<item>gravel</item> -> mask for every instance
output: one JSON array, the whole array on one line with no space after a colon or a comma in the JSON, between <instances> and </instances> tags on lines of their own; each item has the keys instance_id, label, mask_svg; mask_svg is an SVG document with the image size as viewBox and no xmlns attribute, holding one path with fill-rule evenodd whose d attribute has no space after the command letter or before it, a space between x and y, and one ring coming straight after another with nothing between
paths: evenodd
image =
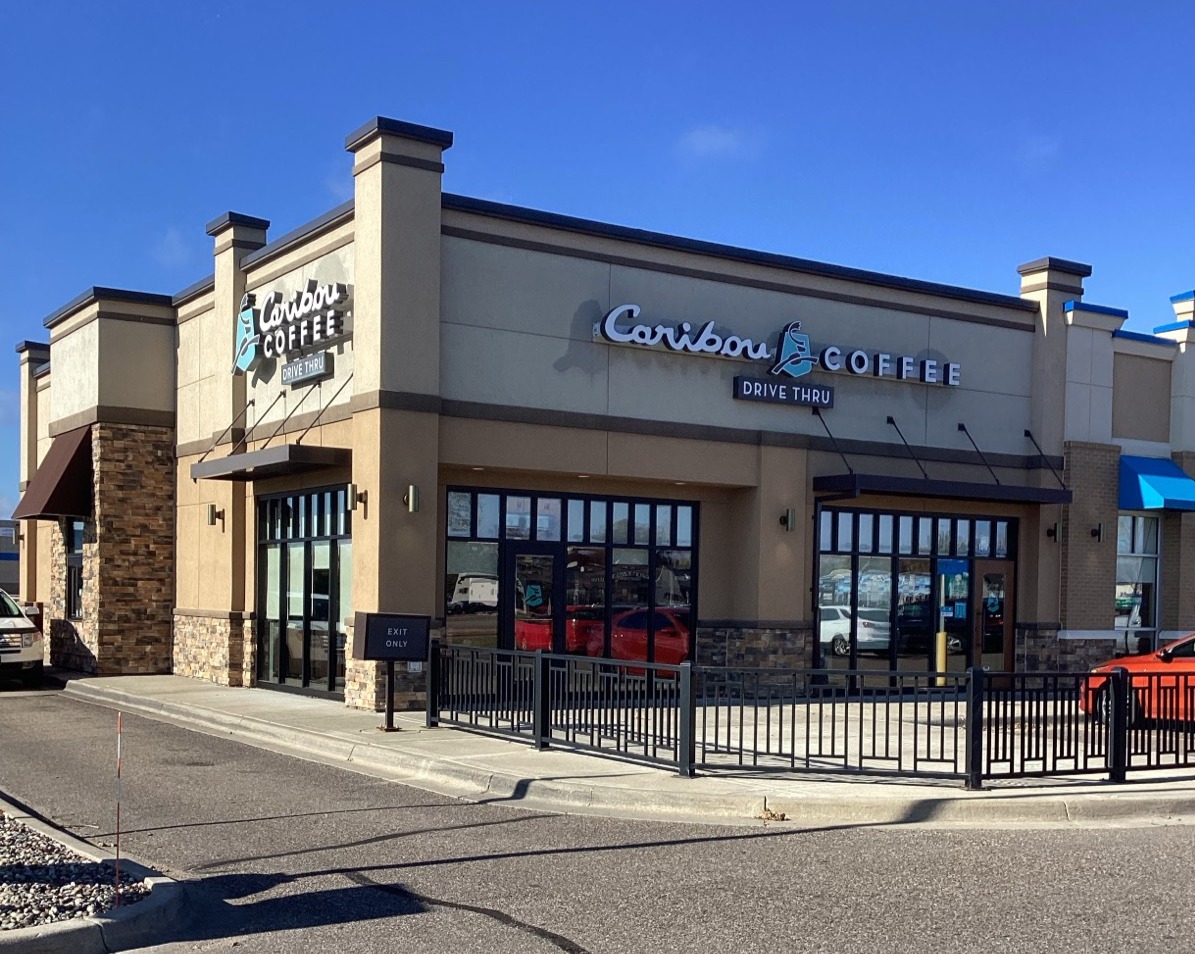
<instances>
[{"instance_id":1,"label":"gravel","mask_svg":"<svg viewBox=\"0 0 1195 954\"><path fill-rule=\"evenodd\" d=\"M115 905L115 870L112 862L96 862L83 857L10 817L0 814L0 930L28 927L106 912ZM121 904L126 905L148 897L149 890L144 884L121 872Z\"/></svg>"}]
</instances>

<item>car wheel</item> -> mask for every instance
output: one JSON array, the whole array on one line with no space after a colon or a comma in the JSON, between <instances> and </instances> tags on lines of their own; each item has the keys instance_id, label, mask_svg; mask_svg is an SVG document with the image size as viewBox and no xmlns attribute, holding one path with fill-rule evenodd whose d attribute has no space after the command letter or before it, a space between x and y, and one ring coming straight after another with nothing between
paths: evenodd
<instances>
[{"instance_id":1,"label":"car wheel","mask_svg":"<svg viewBox=\"0 0 1195 954\"><path fill-rule=\"evenodd\" d=\"M833 637L831 647L833 654L837 656L848 656L850 651L849 640L847 636L843 635L837 635Z\"/></svg>"},{"instance_id":2,"label":"car wheel","mask_svg":"<svg viewBox=\"0 0 1195 954\"><path fill-rule=\"evenodd\" d=\"M1094 714L1097 722L1105 726L1110 724L1112 716L1113 696L1111 687L1107 685L1099 691L1094 709ZM1129 729L1137 727L1142 723L1142 708L1138 692L1133 690L1129 696L1126 724Z\"/></svg>"}]
</instances>

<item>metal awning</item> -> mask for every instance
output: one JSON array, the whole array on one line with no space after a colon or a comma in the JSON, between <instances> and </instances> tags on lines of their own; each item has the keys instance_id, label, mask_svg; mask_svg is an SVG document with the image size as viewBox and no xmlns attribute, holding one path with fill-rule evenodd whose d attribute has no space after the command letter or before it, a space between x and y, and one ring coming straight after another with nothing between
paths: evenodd
<instances>
[{"instance_id":1,"label":"metal awning","mask_svg":"<svg viewBox=\"0 0 1195 954\"><path fill-rule=\"evenodd\" d=\"M212 479L244 482L278 476L295 474L351 464L351 449L345 448L310 446L291 443L195 463L191 467L191 479Z\"/></svg>"},{"instance_id":2,"label":"metal awning","mask_svg":"<svg viewBox=\"0 0 1195 954\"><path fill-rule=\"evenodd\" d=\"M1159 509L1179 511L1195 511L1195 481L1169 459L1127 456L1121 456L1120 461L1119 484L1119 510L1146 510Z\"/></svg>"},{"instance_id":3,"label":"metal awning","mask_svg":"<svg viewBox=\"0 0 1195 954\"><path fill-rule=\"evenodd\" d=\"M831 493L845 497L857 497L866 494L908 496L1041 504L1069 504L1072 500L1072 491L1062 488L1044 488L991 483L983 483L849 473L815 477L813 481L814 493Z\"/></svg>"},{"instance_id":4,"label":"metal awning","mask_svg":"<svg viewBox=\"0 0 1195 954\"><path fill-rule=\"evenodd\" d=\"M68 516L85 517L92 512L92 470L90 426L85 426L56 436L44 458L29 482L22 498L12 515L12 519L55 519Z\"/></svg>"}]
</instances>

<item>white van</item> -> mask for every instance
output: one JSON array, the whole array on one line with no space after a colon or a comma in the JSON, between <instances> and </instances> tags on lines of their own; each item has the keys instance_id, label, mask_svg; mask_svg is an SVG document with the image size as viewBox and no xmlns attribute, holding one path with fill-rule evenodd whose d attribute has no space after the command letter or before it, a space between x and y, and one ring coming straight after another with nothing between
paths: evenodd
<instances>
[{"instance_id":1,"label":"white van","mask_svg":"<svg viewBox=\"0 0 1195 954\"><path fill-rule=\"evenodd\" d=\"M498 578L490 574L465 572L457 576L449 603L449 611L454 613L486 611L496 609L498 602Z\"/></svg>"},{"instance_id":2,"label":"white van","mask_svg":"<svg viewBox=\"0 0 1195 954\"><path fill-rule=\"evenodd\" d=\"M39 685L43 675L43 635L9 594L0 589L0 676L19 678L28 687Z\"/></svg>"}]
</instances>

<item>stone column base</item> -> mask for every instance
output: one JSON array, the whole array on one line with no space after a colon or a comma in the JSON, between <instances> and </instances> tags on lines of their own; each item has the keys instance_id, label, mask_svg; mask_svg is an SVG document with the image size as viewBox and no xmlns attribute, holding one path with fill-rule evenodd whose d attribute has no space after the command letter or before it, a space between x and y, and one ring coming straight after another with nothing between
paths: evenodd
<instances>
[{"instance_id":1,"label":"stone column base","mask_svg":"<svg viewBox=\"0 0 1195 954\"><path fill-rule=\"evenodd\" d=\"M695 664L706 666L740 668L762 667L779 669L810 668L813 662L813 627L811 623L796 623L786 627L753 626L748 624L728 621L697 628Z\"/></svg>"},{"instance_id":2,"label":"stone column base","mask_svg":"<svg viewBox=\"0 0 1195 954\"><path fill-rule=\"evenodd\" d=\"M245 627L252 627L252 622L242 620L241 615L237 613L223 616L209 615L175 615L173 621L173 673L178 675L207 680L224 686L240 686L245 684Z\"/></svg>"}]
</instances>

